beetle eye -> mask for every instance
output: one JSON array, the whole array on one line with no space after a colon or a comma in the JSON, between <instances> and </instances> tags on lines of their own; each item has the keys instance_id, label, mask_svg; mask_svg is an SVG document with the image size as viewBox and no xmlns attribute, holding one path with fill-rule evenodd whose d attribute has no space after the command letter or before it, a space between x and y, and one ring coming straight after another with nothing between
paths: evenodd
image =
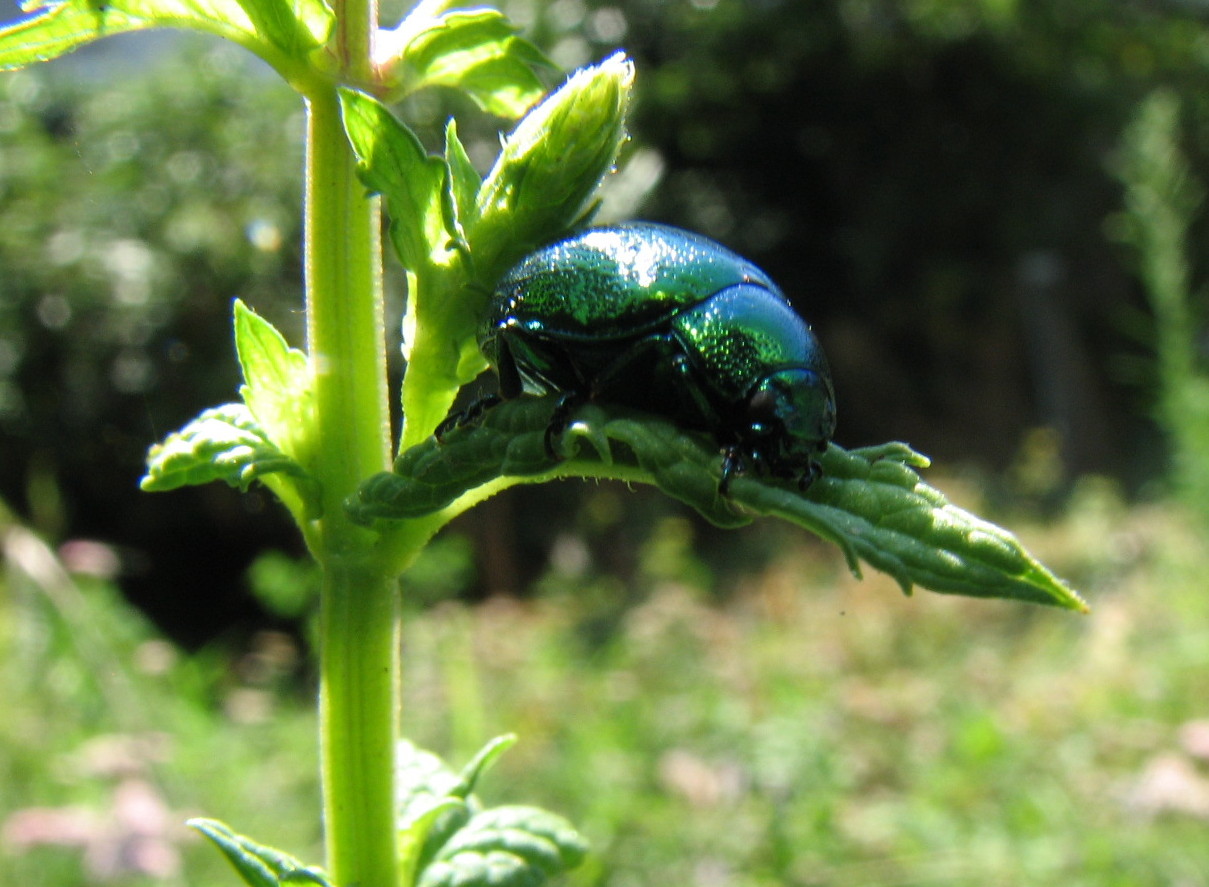
<instances>
[{"instance_id":1,"label":"beetle eye","mask_svg":"<svg viewBox=\"0 0 1209 887\"><path fill-rule=\"evenodd\" d=\"M747 402L747 417L754 424L766 425L778 419L778 407L779 393L765 380Z\"/></svg>"}]
</instances>

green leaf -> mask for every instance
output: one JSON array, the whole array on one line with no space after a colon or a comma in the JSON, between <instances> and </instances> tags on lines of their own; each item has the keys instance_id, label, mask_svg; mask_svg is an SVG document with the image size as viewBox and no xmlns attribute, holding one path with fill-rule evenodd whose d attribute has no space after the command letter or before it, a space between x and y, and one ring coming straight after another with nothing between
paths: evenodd
<instances>
[{"instance_id":1,"label":"green leaf","mask_svg":"<svg viewBox=\"0 0 1209 887\"><path fill-rule=\"evenodd\" d=\"M26 9L39 11L0 30L0 70L9 70L58 57L104 36L153 28L184 28L219 35L251 50L273 65L287 80L295 83L312 76L307 63L308 54L327 40L333 23L332 13L322 0L150 0L67 0L49 5L29 4Z\"/></svg>"},{"instance_id":2,"label":"green leaf","mask_svg":"<svg viewBox=\"0 0 1209 887\"><path fill-rule=\"evenodd\" d=\"M477 800L470 796L464 775L455 773L437 756L416 747L405 739L398 742L396 758L398 820L400 824L400 850L403 866L414 874L430 863L450 838L465 825L479 808ZM496 739L487 748L499 743Z\"/></svg>"},{"instance_id":3,"label":"green leaf","mask_svg":"<svg viewBox=\"0 0 1209 887\"><path fill-rule=\"evenodd\" d=\"M586 844L570 823L561 817L540 809L521 806L506 806L483 811L477 814L443 847L435 860L424 870L419 887L488 887L526 887L538 885L577 866L587 852Z\"/></svg>"},{"instance_id":4,"label":"green leaf","mask_svg":"<svg viewBox=\"0 0 1209 887\"><path fill-rule=\"evenodd\" d=\"M445 197L448 168L443 157L427 154L416 135L379 102L363 93L343 88L341 95L345 128L358 159L359 174L370 191L383 195L390 220L391 240L404 267L415 272L448 265L456 254L452 247L458 236Z\"/></svg>"},{"instance_id":5,"label":"green leaf","mask_svg":"<svg viewBox=\"0 0 1209 887\"><path fill-rule=\"evenodd\" d=\"M578 864L587 850L582 839L565 819L537 808L514 806L483 810L471 792L485 769L516 740L514 736L503 736L489 742L459 774L452 771L439 758L406 742L400 743L397 759L401 832L400 845L405 871L420 876L413 881L427 887L474 887L479 884L513 887L544 884L547 879Z\"/></svg>"},{"instance_id":6,"label":"green leaf","mask_svg":"<svg viewBox=\"0 0 1209 887\"><path fill-rule=\"evenodd\" d=\"M267 438L301 465L309 466L315 440L314 398L310 365L305 353L290 347L278 330L237 299L234 304L235 343L245 382L239 392Z\"/></svg>"},{"instance_id":7,"label":"green leaf","mask_svg":"<svg viewBox=\"0 0 1209 887\"><path fill-rule=\"evenodd\" d=\"M359 172L366 185L385 199L391 241L409 275L407 303L403 323L403 354L409 365L403 386L404 438L426 435L446 413L459 388L486 366L473 338L478 319L478 303L466 297L468 276L465 265L466 245L456 219L458 195L452 191L449 168L444 158L427 154L416 136L374 98L346 89L341 94L345 127L358 159Z\"/></svg>"},{"instance_id":8,"label":"green leaf","mask_svg":"<svg viewBox=\"0 0 1209 887\"><path fill-rule=\"evenodd\" d=\"M146 491L165 491L219 480L245 490L252 481L280 472L299 477L305 476L301 466L271 443L244 404L228 404L206 410L179 431L170 435L162 442L151 447L147 457L147 472L139 484Z\"/></svg>"},{"instance_id":9,"label":"green leaf","mask_svg":"<svg viewBox=\"0 0 1209 887\"><path fill-rule=\"evenodd\" d=\"M403 740L398 743L396 758L399 820L407 827L422 818L430 818L433 810L440 807L445 815L442 827L435 829L437 848L441 845L456 828L460 828L469 816L473 800L471 796L478 779L495 760L516 742L516 736L509 734L492 739L460 773L453 772L438 757Z\"/></svg>"},{"instance_id":10,"label":"green leaf","mask_svg":"<svg viewBox=\"0 0 1209 887\"><path fill-rule=\"evenodd\" d=\"M396 781L397 803L400 822L405 824L424 814L432 805L434 799L454 798L458 800L465 800L465 793L457 790L463 783L463 778L444 763L438 756L417 747L407 740L401 740L396 747Z\"/></svg>"},{"instance_id":11,"label":"green leaf","mask_svg":"<svg viewBox=\"0 0 1209 887\"><path fill-rule=\"evenodd\" d=\"M1029 554L1011 533L949 503L942 493L922 483L912 466L918 455L902 444L848 452L832 444L823 460L824 475L805 493L740 477L731 484L732 496L757 513L788 519L841 546L853 572L859 575L858 558L894 577L908 594L914 585L942 593L1014 599L1085 611L1086 605L1077 594Z\"/></svg>"},{"instance_id":12,"label":"green leaf","mask_svg":"<svg viewBox=\"0 0 1209 887\"><path fill-rule=\"evenodd\" d=\"M400 821L397 850L401 868L400 884L414 884L419 870L430 862L450 835L467 822L470 816L469 805L461 799L449 797L424 798L424 803L413 809L409 819Z\"/></svg>"},{"instance_id":13,"label":"green leaf","mask_svg":"<svg viewBox=\"0 0 1209 887\"><path fill-rule=\"evenodd\" d=\"M534 46L516 35L516 30L502 13L492 9L452 10L433 16L421 5L396 28L379 34L380 67L391 87L391 100L397 100L425 87L440 86L455 88L465 93L483 109L499 116L516 118L540 98L544 90L532 68L551 65Z\"/></svg>"},{"instance_id":14,"label":"green leaf","mask_svg":"<svg viewBox=\"0 0 1209 887\"><path fill-rule=\"evenodd\" d=\"M229 404L206 410L180 430L151 448L147 457L147 472L139 484L146 491L163 491L220 480L244 490L254 481L261 481L283 502L301 526L320 515L319 487L308 469L314 436L314 413L308 361L300 351L290 349L276 329L237 300L235 304L235 339L246 382L241 388L244 404Z\"/></svg>"},{"instance_id":15,"label":"green leaf","mask_svg":"<svg viewBox=\"0 0 1209 887\"><path fill-rule=\"evenodd\" d=\"M46 61L70 52L101 37L153 27L155 23L91 0L75 0L36 11L36 14L15 21L0 30L0 70L15 70L37 62ZM30 7L25 11L31 11L38 7Z\"/></svg>"},{"instance_id":16,"label":"green leaf","mask_svg":"<svg viewBox=\"0 0 1209 887\"><path fill-rule=\"evenodd\" d=\"M668 423L614 412L610 421L603 421L604 413L594 406L583 408L559 441L566 459L553 458L545 448L546 429L555 405L555 398L523 398L489 409L478 424L452 429L439 445L433 437L399 455L392 472L376 474L365 481L346 507L354 520L362 523L424 516L445 508L464 494L500 478L511 479L496 489L522 481L540 481L556 476L592 476L655 483L671 495L695 507L718 526L740 526L750 522L750 516L736 511L717 494L717 477L702 461L718 462L715 450L703 457L699 438L679 433Z\"/></svg>"},{"instance_id":17,"label":"green leaf","mask_svg":"<svg viewBox=\"0 0 1209 887\"><path fill-rule=\"evenodd\" d=\"M480 278L490 285L522 256L580 223L594 202L596 191L604 176L611 171L626 137L625 122L634 75L634 65L619 52L599 64L580 69L525 116L506 139L498 159L481 186L477 201L477 222L465 226Z\"/></svg>"},{"instance_id":18,"label":"green leaf","mask_svg":"<svg viewBox=\"0 0 1209 887\"><path fill-rule=\"evenodd\" d=\"M502 754L516 744L517 738L515 734L506 734L495 738L486 744L459 773L459 784L451 790L451 794L455 794L463 798L468 797L473 792L478 780L495 762Z\"/></svg>"},{"instance_id":19,"label":"green leaf","mask_svg":"<svg viewBox=\"0 0 1209 887\"><path fill-rule=\"evenodd\" d=\"M232 864L243 879L251 887L280 887L284 885L319 885L323 887L335 887L322 869L311 866L307 866L288 854L260 844L236 833L223 823L208 819L194 819L186 823L211 840Z\"/></svg>"},{"instance_id":20,"label":"green leaf","mask_svg":"<svg viewBox=\"0 0 1209 887\"><path fill-rule=\"evenodd\" d=\"M144 491L161 492L221 480L234 487L245 489L254 481L261 481L282 501L302 526L305 520L320 516L319 491L313 478L294 460L269 440L245 404L229 404L206 410L179 431L169 435L163 442L152 446L147 455L147 471L139 484Z\"/></svg>"},{"instance_id":21,"label":"green leaf","mask_svg":"<svg viewBox=\"0 0 1209 887\"><path fill-rule=\"evenodd\" d=\"M446 148L445 159L450 172L449 183L450 198L455 209L455 215L459 230L477 220L476 199L481 183L481 179L458 136L455 119L451 118L446 126Z\"/></svg>"},{"instance_id":22,"label":"green leaf","mask_svg":"<svg viewBox=\"0 0 1209 887\"><path fill-rule=\"evenodd\" d=\"M327 40L334 22L333 11L321 0L239 0L240 5L253 23L258 34L288 55L301 58Z\"/></svg>"},{"instance_id":23,"label":"green leaf","mask_svg":"<svg viewBox=\"0 0 1209 887\"><path fill-rule=\"evenodd\" d=\"M1078 595L1035 560L1010 533L949 503L942 493L922 483L915 469L927 465L926 459L900 443L849 451L833 443L821 457L823 473L804 494L792 482L744 476L734 477L727 498L718 495L721 461L717 447L708 436L681 430L661 419L627 410L590 405L579 410L559 441L561 460L545 452L544 440L554 398L523 398L488 409L479 424L451 430L439 444L433 438L400 455L393 472L370 477L347 506L353 519L362 522L420 517L440 510L448 518L508 485L572 476L607 478L652 483L721 526L738 526L761 514L785 518L839 545L854 573L862 560L894 577L907 592L916 585L938 592L1022 600L1080 610L1087 608Z\"/></svg>"}]
</instances>

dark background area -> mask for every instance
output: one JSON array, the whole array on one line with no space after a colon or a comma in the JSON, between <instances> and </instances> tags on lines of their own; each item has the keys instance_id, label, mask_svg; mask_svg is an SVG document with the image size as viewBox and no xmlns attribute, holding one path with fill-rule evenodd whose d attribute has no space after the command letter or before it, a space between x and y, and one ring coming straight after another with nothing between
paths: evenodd
<instances>
[{"instance_id":1,"label":"dark background area","mask_svg":"<svg viewBox=\"0 0 1209 887\"><path fill-rule=\"evenodd\" d=\"M839 442L850 447L902 438L943 463L1006 477L1033 429L1049 429L1056 444L1057 480L1033 504L1059 502L1067 481L1086 473L1110 474L1136 493L1163 473L1163 455L1150 417L1149 322L1131 270L1132 253L1114 235L1122 194L1112 171L1114 149L1140 101L1161 86L1185 95L1186 150L1203 171L1209 31L1192 4L1025 0L1018 2L676 2L556 0L508 7L532 38L565 66L592 61L621 46L635 57L639 74L629 153L659 158L663 173L637 215L700 230L765 267L815 326L833 367L839 405ZM247 591L247 566L269 548L300 554L295 534L267 496L212 487L151 496L136 488L146 447L205 407L235 399L238 380L228 329L231 298L241 296L301 344L298 239L301 109L290 91L231 46L136 36L104 42L68 63L0 77L0 498L52 539L94 538L116 547L124 590L175 638L190 644L273 620ZM573 527L599 559L625 576L638 542L672 505L653 495L564 484L512 491L458 522L453 531L473 539L478 568L458 590L464 594L523 593L549 560L556 527ZM695 538L723 590L728 574L775 544L775 529L723 537L703 525ZM430 95L406 109L432 147L451 107ZM473 153L490 147L498 122L471 113L465 125ZM396 313L403 293L397 274L389 284Z\"/></svg>"}]
</instances>

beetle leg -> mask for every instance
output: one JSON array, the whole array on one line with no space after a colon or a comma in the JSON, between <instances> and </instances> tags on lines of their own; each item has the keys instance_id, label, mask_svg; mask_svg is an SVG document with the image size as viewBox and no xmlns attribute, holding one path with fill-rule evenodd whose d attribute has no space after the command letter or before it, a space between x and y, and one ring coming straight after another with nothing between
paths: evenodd
<instances>
[{"instance_id":1,"label":"beetle leg","mask_svg":"<svg viewBox=\"0 0 1209 887\"><path fill-rule=\"evenodd\" d=\"M484 414L487 410L504 401L501 396L493 393L481 396L463 409L452 413L439 423L433 433L438 443L442 442L444 436L454 429L476 424L481 421Z\"/></svg>"},{"instance_id":2,"label":"beetle leg","mask_svg":"<svg viewBox=\"0 0 1209 887\"><path fill-rule=\"evenodd\" d=\"M729 498L729 486L733 475L742 472L743 452L740 445L734 444L725 448L720 479L718 489L719 495L724 498Z\"/></svg>"},{"instance_id":3,"label":"beetle leg","mask_svg":"<svg viewBox=\"0 0 1209 887\"><path fill-rule=\"evenodd\" d=\"M822 469L817 461L812 458L809 461L805 470L799 477L798 482L798 487L800 492L805 492L822 474Z\"/></svg>"},{"instance_id":4,"label":"beetle leg","mask_svg":"<svg viewBox=\"0 0 1209 887\"><path fill-rule=\"evenodd\" d=\"M544 445L547 455L552 458L561 459L554 446L555 437L561 436L569 424L570 415L588 399L578 392L566 392L559 397L553 410L544 435Z\"/></svg>"},{"instance_id":5,"label":"beetle leg","mask_svg":"<svg viewBox=\"0 0 1209 887\"><path fill-rule=\"evenodd\" d=\"M701 387L693 377L694 369L688 358L681 352L673 357L672 364L675 371L686 383L683 388L688 394L699 414L704 417L716 415L716 411L704 393Z\"/></svg>"},{"instance_id":6,"label":"beetle leg","mask_svg":"<svg viewBox=\"0 0 1209 887\"><path fill-rule=\"evenodd\" d=\"M499 388L499 396L504 399L512 399L520 396L523 390L523 386L519 371L512 351L509 335L502 329L496 336L496 355L495 364Z\"/></svg>"}]
</instances>

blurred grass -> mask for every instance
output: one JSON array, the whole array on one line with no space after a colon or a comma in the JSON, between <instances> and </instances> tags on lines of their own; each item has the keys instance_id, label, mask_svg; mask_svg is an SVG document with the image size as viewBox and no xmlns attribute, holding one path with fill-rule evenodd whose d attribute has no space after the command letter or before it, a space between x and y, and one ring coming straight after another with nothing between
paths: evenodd
<instances>
[{"instance_id":1,"label":"blurred grass","mask_svg":"<svg viewBox=\"0 0 1209 887\"><path fill-rule=\"evenodd\" d=\"M1126 506L1104 482L1088 481L1076 492L1066 515L1043 523L1012 518L1027 545L1086 592L1095 611L1084 618L1020 605L899 594L892 582L874 574L857 583L829 550L787 533L769 567L744 578L724 604L708 598L704 568L692 558L692 525L674 516L655 529L637 576L638 601L599 630L609 599L635 593L569 557L554 558L537 601L495 598L477 607L448 603L412 615L406 629L406 733L460 764L492 734L516 730L523 740L484 782L491 801L539 803L567 815L589 834L595 853L571 884L836 885L1189 885L1209 882L1209 597L1204 592L1209 550L1179 507L1167 504ZM243 652L184 655L163 644L102 582L78 580L67 610L11 561L0 628L0 785L0 816L10 837L0 856L0 885L99 883L78 849L45 847L19 854L11 841L13 814L34 807L79 806L108 824L93 841L116 840L121 786L140 780L162 800L160 837L167 848L184 846L183 874L165 879L118 877L110 883L234 883L212 851L181 837L180 820L199 812L221 817L261 840L316 859L314 751L309 696L287 640L270 634L232 644Z\"/></svg>"},{"instance_id":2,"label":"blurred grass","mask_svg":"<svg viewBox=\"0 0 1209 887\"><path fill-rule=\"evenodd\" d=\"M182 826L186 818L204 813L232 818L253 831L273 832L303 852L318 853L320 830L313 813L317 787L313 717L308 696L297 691L298 651L286 637L266 632L236 646L236 655L215 649L188 656L160 637L108 581L66 573L64 561L103 570L113 553L90 543L68 543L62 561L29 530L0 521L4 575L0 585L0 818L0 885L161 884L224 883L231 879L226 863Z\"/></svg>"}]
</instances>

